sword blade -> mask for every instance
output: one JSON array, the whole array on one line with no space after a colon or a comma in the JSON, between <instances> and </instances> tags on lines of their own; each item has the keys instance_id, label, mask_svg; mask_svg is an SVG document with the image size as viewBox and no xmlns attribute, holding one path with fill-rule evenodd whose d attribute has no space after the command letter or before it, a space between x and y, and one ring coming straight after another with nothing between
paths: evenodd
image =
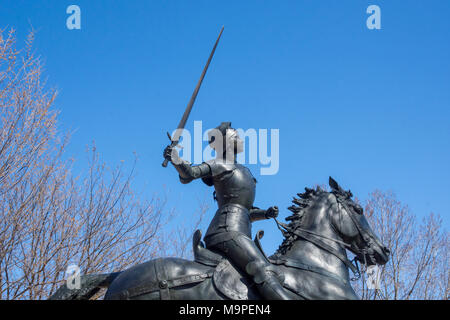
<instances>
[{"instance_id":1,"label":"sword blade","mask_svg":"<svg viewBox=\"0 0 450 320\"><path fill-rule=\"evenodd\" d=\"M199 91L202 83L205 76L218 44L221 36L225 26L222 26L218 37L211 52L194 91L188 104L175 132L171 138L168 132L169 139L172 141L171 146L173 147L177 145L191 111ZM161 166L166 167L168 163L168 159L165 159Z\"/></svg>"},{"instance_id":2,"label":"sword blade","mask_svg":"<svg viewBox=\"0 0 450 320\"><path fill-rule=\"evenodd\" d=\"M201 75L196 87L194 91L182 117L177 127L177 129L171 140L178 142L179 139L185 126L197 96L204 78L205 76L218 44L223 31L225 27L222 27L218 37L211 52L204 68Z\"/></svg>"}]
</instances>

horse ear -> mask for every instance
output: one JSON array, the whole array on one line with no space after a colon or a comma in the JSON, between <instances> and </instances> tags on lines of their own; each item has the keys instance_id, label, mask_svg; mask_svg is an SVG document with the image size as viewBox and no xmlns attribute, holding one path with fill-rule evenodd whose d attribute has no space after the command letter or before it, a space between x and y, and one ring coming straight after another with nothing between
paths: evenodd
<instances>
[{"instance_id":1,"label":"horse ear","mask_svg":"<svg viewBox=\"0 0 450 320\"><path fill-rule=\"evenodd\" d=\"M329 183L330 187L334 190L339 191L341 190L341 188L337 182L330 176L329 179Z\"/></svg>"}]
</instances>

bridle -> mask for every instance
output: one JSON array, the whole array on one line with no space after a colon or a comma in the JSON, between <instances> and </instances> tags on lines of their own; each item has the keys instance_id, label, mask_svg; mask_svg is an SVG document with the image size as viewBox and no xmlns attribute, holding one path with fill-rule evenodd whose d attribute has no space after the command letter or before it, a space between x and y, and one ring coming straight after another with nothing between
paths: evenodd
<instances>
[{"instance_id":1,"label":"bridle","mask_svg":"<svg viewBox=\"0 0 450 320\"><path fill-rule=\"evenodd\" d=\"M340 205L343 206L348 216L349 216L358 232L358 233L363 241L364 245L364 249L354 248L353 247L353 251L355 251L364 258L364 264L367 265L366 256L366 255L370 253L368 251L372 246L373 242L371 238L366 232L362 230L359 224L355 219L354 215L351 212L351 211L345 203L340 201L339 197L335 195L338 206ZM341 210L339 210L339 211L341 215Z\"/></svg>"},{"instance_id":2,"label":"bridle","mask_svg":"<svg viewBox=\"0 0 450 320\"><path fill-rule=\"evenodd\" d=\"M303 228L297 227L294 229L285 224L280 222L274 217L276 223L279 230L284 234L286 232L292 235L295 235L315 245L337 257L339 259L353 272L354 276L351 280L354 281L361 279L361 273L358 264L358 255L362 255L364 258L364 264L367 265L366 257L367 249L354 248L349 244L339 240L331 238ZM340 197L336 195L335 196L338 207L341 221L342 213L338 206L343 206L347 213L367 247L371 246L370 238L365 236L359 225L356 221L355 218L346 204L340 201ZM340 248L351 249L358 252L354 259L350 261L345 254L324 242L322 239L334 242L338 244ZM327 211L328 219L330 222L332 228L336 231L334 226L331 222L329 211Z\"/></svg>"}]
</instances>

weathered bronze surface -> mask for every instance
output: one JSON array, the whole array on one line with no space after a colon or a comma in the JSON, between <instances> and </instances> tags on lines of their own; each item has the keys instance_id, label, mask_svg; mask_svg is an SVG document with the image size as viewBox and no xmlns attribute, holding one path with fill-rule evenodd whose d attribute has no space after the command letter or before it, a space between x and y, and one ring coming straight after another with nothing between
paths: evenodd
<instances>
[{"instance_id":1,"label":"weathered bronze surface","mask_svg":"<svg viewBox=\"0 0 450 320\"><path fill-rule=\"evenodd\" d=\"M272 300L309 299L358 299L350 284L349 268L358 278L359 270L347 257L346 249L354 253L357 260L368 265L385 264L389 258L389 251L380 241L371 229L360 206L354 202L350 191L345 191L330 177L329 183L332 191L305 188L306 192L298 194L289 210L294 213L287 218L288 224L277 222L278 208L273 206L265 210L254 206L256 181L248 168L236 162L236 155L243 151L243 142L230 122L224 122L210 133L210 145L216 152L218 158L194 166L180 158L175 148L178 142L180 132L184 127L223 30L222 28L195 90L169 146L163 151L164 167L170 161L179 174L180 182L186 184L200 178L207 186L214 186L214 195L218 208L207 230L203 243L201 239L201 233L198 229L193 238L194 261L176 258L161 258L137 265L121 272L110 274L82 276L80 290L68 289L65 284L50 299L87 299L104 287L108 288L104 299L263 299ZM283 242L272 256L267 257L263 251L260 242L263 233L259 231L253 242L251 231L252 222L271 218L275 220L284 237Z\"/></svg>"},{"instance_id":2,"label":"weathered bronze surface","mask_svg":"<svg viewBox=\"0 0 450 320\"><path fill-rule=\"evenodd\" d=\"M294 213L286 219L288 224L277 222L278 210L275 206L265 210L254 207L256 181L247 167L235 162L235 155L240 152L242 142L230 123L222 123L217 129L225 138L219 147L218 139L210 139L211 147L224 152L217 159L194 166L180 159L171 145L166 148L163 156L173 162L183 184L200 178L209 186L214 186L218 209L206 233L203 244L200 231L196 232L193 239L194 261L176 258L161 258L137 265L121 272L110 274L83 276L81 290L68 289L64 284L50 299L88 299L102 287L108 287L105 299L236 299L240 300L251 299L359 299L350 285L349 269L358 277L359 269L347 257L346 249L357 255L355 260L368 265L385 264L389 258L389 251L373 232L363 214L363 209L352 200L352 192L343 190L331 176L329 182L332 191L305 188L306 192L298 194L289 210ZM255 240L251 241L251 225L252 221L273 218L285 237L275 254L267 258L262 249L259 241L263 232L258 232Z\"/></svg>"}]
</instances>

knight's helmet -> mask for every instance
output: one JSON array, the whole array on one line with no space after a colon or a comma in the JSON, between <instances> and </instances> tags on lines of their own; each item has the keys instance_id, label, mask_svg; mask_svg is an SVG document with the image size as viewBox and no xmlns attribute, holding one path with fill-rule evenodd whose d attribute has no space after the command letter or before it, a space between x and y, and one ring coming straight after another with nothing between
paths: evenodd
<instances>
[{"instance_id":1,"label":"knight's helmet","mask_svg":"<svg viewBox=\"0 0 450 320\"><path fill-rule=\"evenodd\" d=\"M241 152L242 146L241 147L242 142L239 137L237 130L231 127L231 122L222 122L219 126L209 131L208 135L209 139L209 144L211 148L215 150L219 154L223 154L227 151L237 153Z\"/></svg>"}]
</instances>

